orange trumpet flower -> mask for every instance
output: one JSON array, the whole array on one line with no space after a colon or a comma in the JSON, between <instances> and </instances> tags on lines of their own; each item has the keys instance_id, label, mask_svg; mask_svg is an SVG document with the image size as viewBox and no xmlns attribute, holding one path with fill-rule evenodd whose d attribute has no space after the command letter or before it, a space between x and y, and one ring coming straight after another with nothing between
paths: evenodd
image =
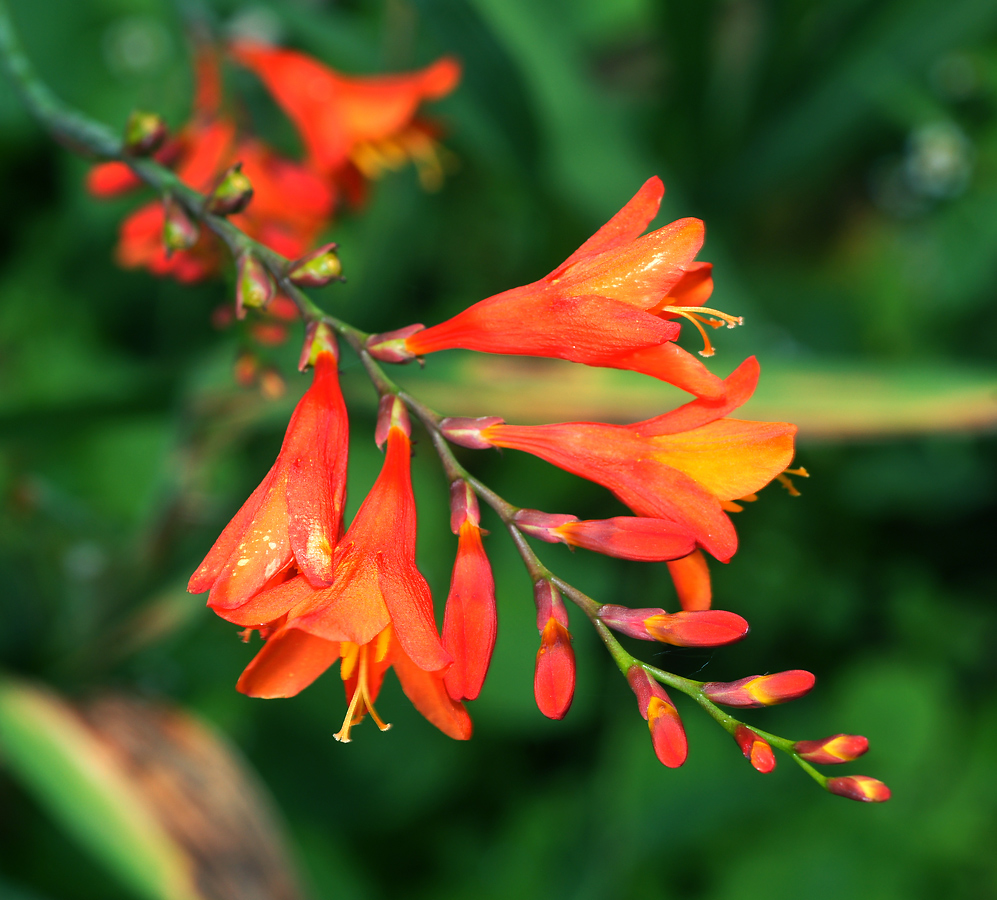
<instances>
[{"instance_id":1,"label":"orange trumpet flower","mask_svg":"<svg viewBox=\"0 0 997 900\"><path fill-rule=\"evenodd\" d=\"M346 533L336 546L331 584L316 587L300 574L259 593L237 608L214 608L224 619L266 633L266 643L241 676L237 689L253 697L292 697L310 684L338 659L342 659L341 674L347 686L349 708L338 739L348 741L351 727L368 711L382 729L386 727L372 708L386 668L393 666L406 693L422 715L453 738L469 738L472 724L462 705L450 698L444 683L445 668L452 662L436 630L429 587L415 564L416 513L410 474L411 445L407 415L397 399L385 407L378 430L386 433L387 451L382 471Z\"/></svg>"},{"instance_id":2,"label":"orange trumpet flower","mask_svg":"<svg viewBox=\"0 0 997 900\"><path fill-rule=\"evenodd\" d=\"M701 324L734 326L741 320L702 306L712 291L711 265L694 260L704 241L704 227L700 219L684 218L641 237L642 233L657 212L665 189L660 179L653 176L615 216L553 272L538 281L482 300L442 324L412 332L374 336L368 345L371 352L391 362L446 349L461 348L483 352L559 358L589 365L631 370L651 375L704 398L722 399L724 383L706 369L700 361L673 343L681 331L675 317L688 318L701 332L705 341L704 356L713 352Z\"/></svg>"}]
</instances>

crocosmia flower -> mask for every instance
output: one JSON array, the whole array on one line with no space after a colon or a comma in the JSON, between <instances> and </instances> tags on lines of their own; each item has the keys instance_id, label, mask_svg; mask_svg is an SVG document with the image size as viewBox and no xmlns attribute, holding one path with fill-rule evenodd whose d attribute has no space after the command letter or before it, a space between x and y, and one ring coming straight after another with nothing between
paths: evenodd
<instances>
[{"instance_id":1,"label":"crocosmia flower","mask_svg":"<svg viewBox=\"0 0 997 900\"><path fill-rule=\"evenodd\" d=\"M628 425L583 422L533 426L490 424L480 429L478 439L494 446L523 450L582 477L605 486L638 515L683 522L698 544L721 561L728 561L738 547L735 530L723 507L723 503L755 492L784 471L792 459L795 426L784 423L753 422L724 417L726 413L745 402L754 390L759 370L755 358L749 358L727 378L725 401L696 400L655 418Z\"/></svg>"},{"instance_id":2,"label":"crocosmia flower","mask_svg":"<svg viewBox=\"0 0 997 900\"><path fill-rule=\"evenodd\" d=\"M220 612L239 608L274 579L285 576L293 565L306 583L326 584L332 579L333 551L341 534L346 485L348 442L348 418L338 381L338 356L334 336L322 325L313 339L314 380L292 415L278 458L268 474L226 527L189 582L188 590L197 593L210 590L208 604Z\"/></svg>"},{"instance_id":3,"label":"crocosmia flower","mask_svg":"<svg viewBox=\"0 0 997 900\"><path fill-rule=\"evenodd\" d=\"M301 573L263 591L237 609L214 608L225 620L261 630L267 642L241 676L238 689L255 697L287 697L300 692L340 658L349 706L339 740L348 740L351 727L367 712L384 728L373 707L386 668L393 667L407 696L426 718L453 738L468 739L472 724L462 705L451 699L444 683L445 668L452 662L436 630L429 587L415 564L416 516L410 473L411 444L407 417L399 401L394 401L378 430L386 433L387 450L383 469L344 537L336 545L331 583L318 587Z\"/></svg>"},{"instance_id":4,"label":"crocosmia flower","mask_svg":"<svg viewBox=\"0 0 997 900\"><path fill-rule=\"evenodd\" d=\"M325 176L335 176L351 165L369 179L412 158L428 186L435 186L442 173L433 138L436 129L416 117L422 102L443 98L456 87L462 70L454 58L443 57L420 71L402 74L356 77L340 74L303 53L245 41L233 44L230 53L236 61L253 71L299 130L311 164Z\"/></svg>"},{"instance_id":5,"label":"crocosmia flower","mask_svg":"<svg viewBox=\"0 0 997 900\"><path fill-rule=\"evenodd\" d=\"M388 335L372 337L370 351L392 361L407 354L409 358L456 347L492 353L560 358L589 365L637 371L659 378L703 398L718 399L724 396L724 384L697 359L673 343L680 331L676 317L692 321L706 339L704 355L712 352L702 324L733 326L741 320L702 306L712 291L711 266L694 260L704 241L703 222L689 217L640 236L657 212L665 189L659 177L649 179L628 204L560 266L540 280L482 300L443 323L399 338Z\"/></svg>"}]
</instances>

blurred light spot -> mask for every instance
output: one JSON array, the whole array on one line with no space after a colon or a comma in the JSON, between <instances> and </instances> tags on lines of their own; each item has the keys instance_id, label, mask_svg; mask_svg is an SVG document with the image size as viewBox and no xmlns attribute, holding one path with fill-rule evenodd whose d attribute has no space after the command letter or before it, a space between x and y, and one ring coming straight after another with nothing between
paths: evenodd
<instances>
[{"instance_id":1,"label":"blurred light spot","mask_svg":"<svg viewBox=\"0 0 997 900\"><path fill-rule=\"evenodd\" d=\"M879 161L870 174L870 190L874 204L886 212L904 219L928 211L932 202L957 197L965 191L969 183L973 167L973 148L970 141L958 126L950 122L935 122L916 128L908 137L904 154L891 156Z\"/></svg>"},{"instance_id":2,"label":"blurred light spot","mask_svg":"<svg viewBox=\"0 0 997 900\"><path fill-rule=\"evenodd\" d=\"M969 55L954 51L941 57L929 69L929 80L934 91L943 99L956 102L968 99L978 90L980 81L976 65Z\"/></svg>"},{"instance_id":3,"label":"blurred light spot","mask_svg":"<svg viewBox=\"0 0 997 900\"><path fill-rule=\"evenodd\" d=\"M106 29L102 42L105 61L109 69L120 75L151 74L162 68L172 54L173 49L170 34L160 21L152 17L136 16L118 20Z\"/></svg>"},{"instance_id":4,"label":"blurred light spot","mask_svg":"<svg viewBox=\"0 0 997 900\"><path fill-rule=\"evenodd\" d=\"M270 8L260 5L245 8L231 18L226 25L226 32L231 39L256 41L268 44L275 45L282 43L285 31L280 19Z\"/></svg>"},{"instance_id":5,"label":"blurred light spot","mask_svg":"<svg viewBox=\"0 0 997 900\"><path fill-rule=\"evenodd\" d=\"M68 577L73 580L83 582L92 581L102 573L107 563L106 555L102 548L96 543L91 541L82 541L71 546L66 552L63 558L63 567Z\"/></svg>"},{"instance_id":6,"label":"blurred light spot","mask_svg":"<svg viewBox=\"0 0 997 900\"><path fill-rule=\"evenodd\" d=\"M963 192L968 184L972 168L972 149L969 139L953 122L936 122L918 128L909 136L905 165L907 176L914 191L930 198L949 198L957 196Z\"/></svg>"}]
</instances>

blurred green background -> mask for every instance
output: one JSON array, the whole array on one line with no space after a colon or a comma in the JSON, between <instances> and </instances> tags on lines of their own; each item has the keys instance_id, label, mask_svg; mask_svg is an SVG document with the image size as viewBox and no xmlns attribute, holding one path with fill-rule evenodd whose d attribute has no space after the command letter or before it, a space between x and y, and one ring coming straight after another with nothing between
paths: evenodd
<instances>
[{"instance_id":1,"label":"blurred green background","mask_svg":"<svg viewBox=\"0 0 997 900\"><path fill-rule=\"evenodd\" d=\"M716 306L747 318L746 328L717 334L713 370L726 374L749 352L763 362L756 416L801 420L802 499L770 487L736 519L742 548L729 566L714 565L716 604L750 619L749 640L711 653L642 646L644 658L679 673L716 681L798 666L816 672L819 685L806 700L749 716L763 728L798 739L846 731L868 735L872 751L846 771L878 776L894 789L890 803L870 807L825 795L785 758L769 777L754 772L722 730L679 698L691 744L688 764L674 772L657 764L631 693L580 619L575 623L579 692L565 722L543 720L531 697L536 634L528 580L497 522L485 517L499 592L499 641L468 744L452 743L420 718L390 679L378 709L395 727L384 735L365 722L348 747L334 742L346 704L335 672L290 701L257 701L235 693L234 682L253 651L182 588L215 536L273 462L289 412L307 381L294 370L297 338L264 356L287 377L287 395L275 400L235 386L231 368L247 334L213 327L210 314L231 295L222 280L187 288L113 265L116 225L136 201L94 202L81 188L87 165L42 135L4 83L0 93L0 663L6 680L0 698L0 898L277 897L256 883L170 895L132 844L142 830L107 816L115 792L75 770L90 758L68 723L18 699L14 684L44 685L84 707L109 693L187 710L231 743L270 790L304 894L317 898L948 898L997 897L996 525L997 303L997 6L990 0L823 0L819 2L598 0L296 0L254 4L219 1L211 6L221 33L266 34L355 74L412 68L450 51L466 64L461 89L436 107L459 165L438 194L424 194L410 169L377 183L366 208L334 224L349 282L316 296L330 310L368 331L439 321L481 297L542 277L655 174L668 186L660 224L690 214L708 223L703 258L716 263ZM13 0L13 16L36 68L62 98L117 128L136 105L160 110L175 127L187 116L191 80L178 7L155 0ZM467 454L466 464L514 503L591 518L620 511L603 490L516 454ZM550 567L600 600L639 606L676 606L665 570L541 546ZM445 596L455 542L447 527L445 482L424 440L415 459L422 567L439 601ZM497 412L473 403L498 384L459 353L397 376L426 388L441 411ZM373 395L347 350L342 361L352 415L351 514L381 465L372 441ZM231 70L230 87L244 92L246 118L293 153L290 131L247 73ZM665 386L641 384L618 401L661 411L679 398ZM575 407L606 415L595 380L569 392ZM164 871L209 853L210 841L159 858ZM528 415L531 398L510 382L506 399ZM557 385L532 385L539 405Z\"/></svg>"}]
</instances>

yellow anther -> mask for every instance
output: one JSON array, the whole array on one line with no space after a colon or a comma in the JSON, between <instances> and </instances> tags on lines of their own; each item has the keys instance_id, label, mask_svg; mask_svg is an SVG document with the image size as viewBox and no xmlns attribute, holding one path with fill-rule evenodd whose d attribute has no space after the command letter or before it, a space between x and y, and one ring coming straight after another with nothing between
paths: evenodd
<instances>
[{"instance_id":1,"label":"yellow anther","mask_svg":"<svg viewBox=\"0 0 997 900\"><path fill-rule=\"evenodd\" d=\"M743 317L733 316L711 308L703 307L685 307L666 305L653 312L660 313L670 313L681 316L692 322L699 332L704 342L704 349L698 352L702 357L711 357L715 352L703 325L708 325L713 328L725 327L732 328L738 325L743 325Z\"/></svg>"},{"instance_id":2,"label":"yellow anther","mask_svg":"<svg viewBox=\"0 0 997 900\"><path fill-rule=\"evenodd\" d=\"M333 736L340 742L350 742L350 730L363 719L364 715L368 713L381 731L386 731L391 727L390 723L385 723L376 712L368 685L368 657L373 653L376 659L383 658L386 648L382 650L379 645L382 641L376 640L374 647L370 643L359 646L348 642L343 642L344 651L341 666L341 676L345 682L357 671L357 681L341 730ZM378 656L379 649L383 655ZM382 643L387 644L387 639Z\"/></svg>"}]
</instances>

